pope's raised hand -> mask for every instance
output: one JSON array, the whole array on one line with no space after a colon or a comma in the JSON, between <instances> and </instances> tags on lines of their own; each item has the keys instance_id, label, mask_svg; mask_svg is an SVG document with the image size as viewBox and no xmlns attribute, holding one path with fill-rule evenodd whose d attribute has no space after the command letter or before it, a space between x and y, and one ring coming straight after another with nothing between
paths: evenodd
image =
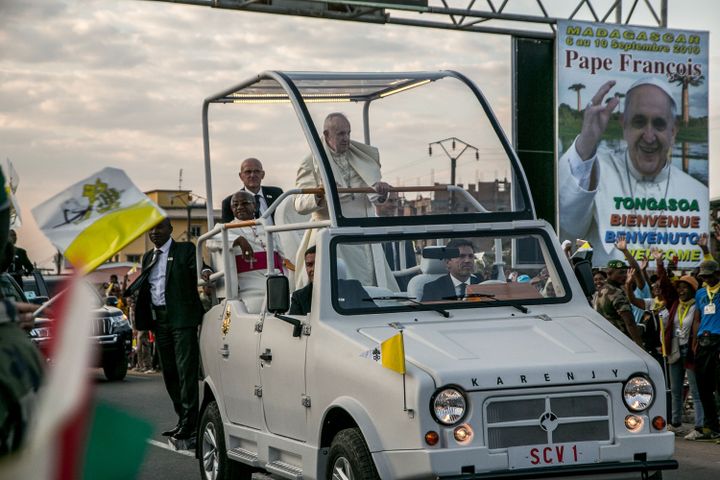
<instances>
[{"instance_id":1,"label":"pope's raised hand","mask_svg":"<svg viewBox=\"0 0 720 480\"><path fill-rule=\"evenodd\" d=\"M585 108L582 129L575 143L575 147L581 159L586 160L590 159L595 153L601 138L606 129L613 111L621 101L617 96L613 96L606 104L603 100L616 83L613 79L602 85Z\"/></svg>"}]
</instances>

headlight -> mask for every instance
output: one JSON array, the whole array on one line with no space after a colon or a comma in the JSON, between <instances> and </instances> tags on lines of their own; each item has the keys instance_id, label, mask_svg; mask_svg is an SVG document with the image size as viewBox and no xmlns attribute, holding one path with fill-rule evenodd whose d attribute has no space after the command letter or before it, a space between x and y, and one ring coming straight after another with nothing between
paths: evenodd
<instances>
[{"instance_id":1,"label":"headlight","mask_svg":"<svg viewBox=\"0 0 720 480\"><path fill-rule=\"evenodd\" d=\"M643 376L633 376L625 384L623 390L623 398L626 405L631 411L640 412L648 409L653 402L655 393L653 384L649 379Z\"/></svg>"},{"instance_id":2,"label":"headlight","mask_svg":"<svg viewBox=\"0 0 720 480\"><path fill-rule=\"evenodd\" d=\"M460 422L463 418L467 409L467 404L464 393L458 389L452 388L445 388L436 392L431 401L431 411L436 421L441 424L450 426Z\"/></svg>"},{"instance_id":3,"label":"headlight","mask_svg":"<svg viewBox=\"0 0 720 480\"><path fill-rule=\"evenodd\" d=\"M129 322L126 315L122 314L123 315L119 315L110 317L111 322L111 326L113 330L124 327L129 327Z\"/></svg>"}]
</instances>

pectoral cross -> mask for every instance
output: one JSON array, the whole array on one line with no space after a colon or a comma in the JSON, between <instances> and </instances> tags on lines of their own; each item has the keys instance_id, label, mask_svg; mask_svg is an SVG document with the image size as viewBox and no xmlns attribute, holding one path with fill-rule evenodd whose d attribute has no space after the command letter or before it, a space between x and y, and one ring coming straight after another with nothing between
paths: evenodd
<instances>
[{"instance_id":1,"label":"pectoral cross","mask_svg":"<svg viewBox=\"0 0 720 480\"><path fill-rule=\"evenodd\" d=\"M254 270L254 264L257 260L255 259L254 254L250 254L252 255L249 255L249 259L246 259L247 263L249 263L251 271L253 268ZM247 256L249 252L245 252L247 258Z\"/></svg>"}]
</instances>

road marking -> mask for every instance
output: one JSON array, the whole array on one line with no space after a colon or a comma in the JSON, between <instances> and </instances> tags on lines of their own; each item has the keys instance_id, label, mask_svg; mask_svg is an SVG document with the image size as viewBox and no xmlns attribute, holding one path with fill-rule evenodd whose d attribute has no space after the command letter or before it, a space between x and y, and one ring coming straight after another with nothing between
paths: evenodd
<instances>
[{"instance_id":1,"label":"road marking","mask_svg":"<svg viewBox=\"0 0 720 480\"><path fill-rule=\"evenodd\" d=\"M195 458L195 453L187 450L177 450L172 447L166 443L161 442L151 439L147 439L148 443L154 446L176 453L183 455L188 457Z\"/></svg>"}]
</instances>

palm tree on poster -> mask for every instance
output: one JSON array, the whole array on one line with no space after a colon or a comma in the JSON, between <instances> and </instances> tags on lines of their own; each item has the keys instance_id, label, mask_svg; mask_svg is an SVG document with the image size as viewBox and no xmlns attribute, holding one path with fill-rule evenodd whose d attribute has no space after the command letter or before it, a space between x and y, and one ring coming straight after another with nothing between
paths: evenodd
<instances>
[{"instance_id":1,"label":"palm tree on poster","mask_svg":"<svg viewBox=\"0 0 720 480\"><path fill-rule=\"evenodd\" d=\"M684 126L687 126L689 122L689 86L697 87L702 84L705 78L704 75L694 75L674 73L668 75L668 81L672 84L674 83L682 85L682 96L681 94L682 102L681 101L682 108L682 121Z\"/></svg>"},{"instance_id":2,"label":"palm tree on poster","mask_svg":"<svg viewBox=\"0 0 720 480\"><path fill-rule=\"evenodd\" d=\"M605 99L605 104L609 103L613 98L617 98L620 100L621 100L626 96L624 93L616 92L615 93L612 97L607 97L609 98ZM621 101L619 105L622 105L622 101ZM620 109L619 112L621 113Z\"/></svg>"},{"instance_id":3,"label":"palm tree on poster","mask_svg":"<svg viewBox=\"0 0 720 480\"><path fill-rule=\"evenodd\" d=\"M576 83L568 87L568 89L576 92L577 94L577 111L581 111L581 99L580 90L581 90L587 87L585 85L580 83Z\"/></svg>"}]
</instances>

